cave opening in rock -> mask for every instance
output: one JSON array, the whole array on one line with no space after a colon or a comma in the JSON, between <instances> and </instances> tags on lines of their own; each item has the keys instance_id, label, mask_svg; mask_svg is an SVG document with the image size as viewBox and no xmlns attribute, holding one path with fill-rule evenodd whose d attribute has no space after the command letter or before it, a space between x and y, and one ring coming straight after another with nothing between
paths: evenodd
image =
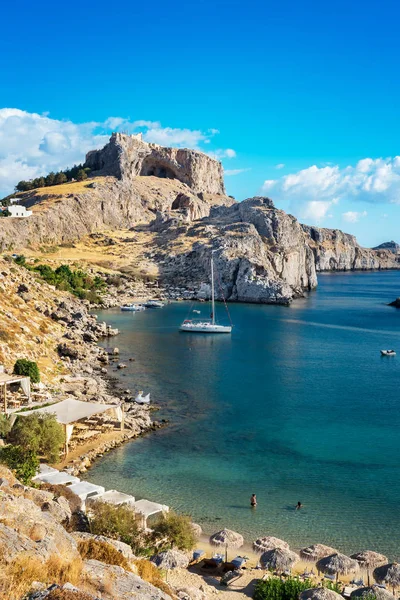
<instances>
[{"instance_id":1,"label":"cave opening in rock","mask_svg":"<svg viewBox=\"0 0 400 600\"><path fill-rule=\"evenodd\" d=\"M141 170L140 175L145 176L153 176L161 178L178 179L178 177L174 170L168 166L154 159L144 160Z\"/></svg>"}]
</instances>

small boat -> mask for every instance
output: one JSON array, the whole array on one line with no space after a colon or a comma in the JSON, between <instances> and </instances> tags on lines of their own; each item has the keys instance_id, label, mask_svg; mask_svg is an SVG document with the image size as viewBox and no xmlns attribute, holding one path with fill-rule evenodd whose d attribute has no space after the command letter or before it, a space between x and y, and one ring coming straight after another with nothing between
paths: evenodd
<instances>
[{"instance_id":1,"label":"small boat","mask_svg":"<svg viewBox=\"0 0 400 600\"><path fill-rule=\"evenodd\" d=\"M232 325L221 325L216 322L215 311L215 293L213 256L211 253L211 292L212 290L211 299L211 316L210 320L194 319L188 319L184 320L180 327L181 332L214 334L219 333L223 333L227 334L232 332ZM201 312L199 311L193 310L193 312Z\"/></svg>"},{"instance_id":2,"label":"small boat","mask_svg":"<svg viewBox=\"0 0 400 600\"><path fill-rule=\"evenodd\" d=\"M164 303L160 301L156 300L149 300L143 305L147 308L162 308L164 307Z\"/></svg>"},{"instance_id":3,"label":"small boat","mask_svg":"<svg viewBox=\"0 0 400 600\"><path fill-rule=\"evenodd\" d=\"M120 307L120 310L123 311L135 312L144 311L145 309L146 308L142 305L138 304L128 304Z\"/></svg>"},{"instance_id":4,"label":"small boat","mask_svg":"<svg viewBox=\"0 0 400 600\"><path fill-rule=\"evenodd\" d=\"M195 309L194 308L193 313L199 314L202 312L200 311Z\"/></svg>"},{"instance_id":5,"label":"small boat","mask_svg":"<svg viewBox=\"0 0 400 600\"><path fill-rule=\"evenodd\" d=\"M139 391L139 392L136 396L134 401L139 404L149 404L150 402L150 393L149 393L145 396L143 396L143 391Z\"/></svg>"},{"instance_id":6,"label":"small boat","mask_svg":"<svg viewBox=\"0 0 400 600\"><path fill-rule=\"evenodd\" d=\"M382 350L380 351L382 356L395 356L396 354L395 350Z\"/></svg>"}]
</instances>

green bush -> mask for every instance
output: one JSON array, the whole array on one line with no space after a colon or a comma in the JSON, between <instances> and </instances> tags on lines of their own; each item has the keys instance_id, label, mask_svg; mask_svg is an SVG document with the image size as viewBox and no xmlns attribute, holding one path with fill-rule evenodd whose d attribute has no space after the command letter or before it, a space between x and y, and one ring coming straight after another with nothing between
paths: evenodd
<instances>
[{"instance_id":1,"label":"green bush","mask_svg":"<svg viewBox=\"0 0 400 600\"><path fill-rule=\"evenodd\" d=\"M166 549L174 547L183 550L191 550L195 546L196 540L190 516L184 515L179 515L172 511L170 511L164 515L157 521L153 527L153 536L154 542L160 544L159 549Z\"/></svg>"},{"instance_id":2,"label":"green bush","mask_svg":"<svg viewBox=\"0 0 400 600\"><path fill-rule=\"evenodd\" d=\"M14 365L13 373L17 375L29 377L32 383L36 383L40 382L40 374L38 366L36 362L25 359L18 359Z\"/></svg>"},{"instance_id":3,"label":"green bush","mask_svg":"<svg viewBox=\"0 0 400 600\"><path fill-rule=\"evenodd\" d=\"M100 501L91 504L89 517L90 529L91 534L101 535L127 543L132 547L134 554L140 554L144 546L144 540L143 533L141 532L133 510L126 505L120 505L116 506Z\"/></svg>"},{"instance_id":4,"label":"green bush","mask_svg":"<svg viewBox=\"0 0 400 600\"><path fill-rule=\"evenodd\" d=\"M4 414L0 414L0 438L5 438L8 434L11 428L10 420L8 416Z\"/></svg>"},{"instance_id":5,"label":"green bush","mask_svg":"<svg viewBox=\"0 0 400 600\"><path fill-rule=\"evenodd\" d=\"M37 473L39 466L39 461L35 452L31 450L27 450L18 446L9 445L0 449L0 463L4 464L15 472L16 477L25 485L29 485L32 479Z\"/></svg>"},{"instance_id":6,"label":"green bush","mask_svg":"<svg viewBox=\"0 0 400 600\"><path fill-rule=\"evenodd\" d=\"M303 581L297 578L291 577L284 580L279 578L273 578L265 580L259 580L256 584L255 591L253 596L254 600L298 600L299 594L303 591L310 588L315 587L312 581L307 579Z\"/></svg>"},{"instance_id":7,"label":"green bush","mask_svg":"<svg viewBox=\"0 0 400 600\"><path fill-rule=\"evenodd\" d=\"M23 417L18 417L13 427L7 437L7 441L12 444L20 446L24 450L33 452L36 454L41 455L47 460L52 463L58 462L60 456L60 452L65 442L65 435L63 427L56 420L54 415L50 414L34 414Z\"/></svg>"},{"instance_id":8,"label":"green bush","mask_svg":"<svg viewBox=\"0 0 400 600\"><path fill-rule=\"evenodd\" d=\"M67 291L72 293L82 299L86 299L95 304L101 304L101 298L97 293L104 291L107 287L102 278L98 276L92 277L83 271L79 270L73 270L67 265L61 265L54 270L49 265L37 264L33 265L26 263L25 256L18 256L15 260L16 263L27 268L28 270L39 273L41 278L49 284L54 286L61 291Z\"/></svg>"}]
</instances>

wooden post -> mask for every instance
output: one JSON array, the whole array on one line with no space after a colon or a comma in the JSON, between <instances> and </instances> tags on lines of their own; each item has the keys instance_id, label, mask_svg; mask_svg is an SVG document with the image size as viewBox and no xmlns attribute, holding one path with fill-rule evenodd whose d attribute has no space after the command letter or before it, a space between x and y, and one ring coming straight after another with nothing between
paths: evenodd
<instances>
[{"instance_id":1,"label":"wooden post","mask_svg":"<svg viewBox=\"0 0 400 600\"><path fill-rule=\"evenodd\" d=\"M6 382L4 382L4 389L3 391L4 395L3 399L4 403L4 413L7 414L7 399L6 386Z\"/></svg>"},{"instance_id":2,"label":"wooden post","mask_svg":"<svg viewBox=\"0 0 400 600\"><path fill-rule=\"evenodd\" d=\"M65 457L67 457L68 453L68 449L67 432L67 426L68 425L64 424L65 442L64 450L65 452Z\"/></svg>"},{"instance_id":3,"label":"wooden post","mask_svg":"<svg viewBox=\"0 0 400 600\"><path fill-rule=\"evenodd\" d=\"M124 413L124 409L122 405L121 406L121 412L122 416L121 421L121 432L125 431L124 430L124 418L125 420Z\"/></svg>"}]
</instances>

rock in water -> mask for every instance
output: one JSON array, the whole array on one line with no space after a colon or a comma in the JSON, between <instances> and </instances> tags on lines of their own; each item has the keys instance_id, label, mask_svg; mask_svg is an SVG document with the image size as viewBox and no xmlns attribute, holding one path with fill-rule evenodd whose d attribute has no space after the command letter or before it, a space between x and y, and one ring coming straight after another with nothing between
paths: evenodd
<instances>
[{"instance_id":1,"label":"rock in water","mask_svg":"<svg viewBox=\"0 0 400 600\"><path fill-rule=\"evenodd\" d=\"M397 308L400 308L400 297L399 297L397 298L392 302L388 304L390 305L388 306L393 306Z\"/></svg>"}]
</instances>

